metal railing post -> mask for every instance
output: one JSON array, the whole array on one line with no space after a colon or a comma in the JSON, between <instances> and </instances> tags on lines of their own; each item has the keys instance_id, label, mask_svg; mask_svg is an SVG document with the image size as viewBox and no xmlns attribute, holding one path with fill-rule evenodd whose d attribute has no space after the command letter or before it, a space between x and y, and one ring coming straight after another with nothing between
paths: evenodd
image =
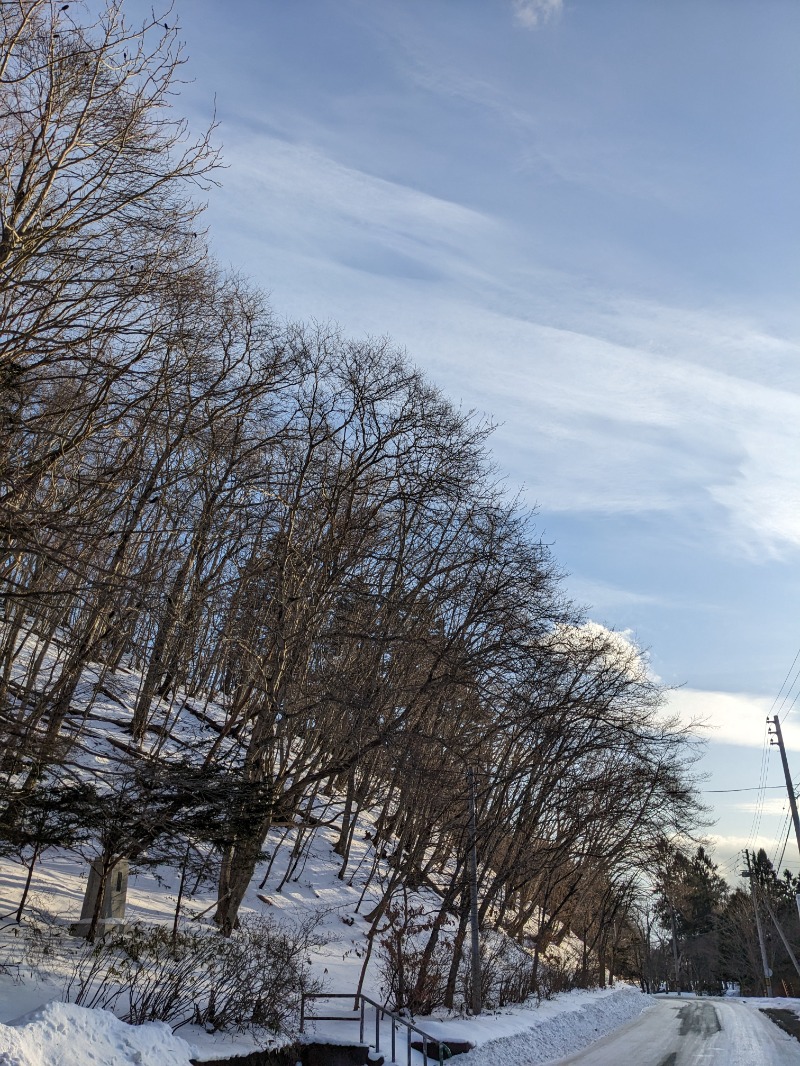
<instances>
[{"instance_id":1,"label":"metal railing post","mask_svg":"<svg viewBox=\"0 0 800 1066\"><path fill-rule=\"evenodd\" d=\"M321 1021L355 1021L340 1015L308 1015L307 1003L314 999L348 999L354 1003L352 1013L358 1012L359 1030L359 1041L363 1046L365 1042L366 1010L368 1005L375 1009L375 1050L380 1053L381 1023L388 1016L391 1022L391 1043L392 1063L397 1064L397 1025L405 1026L407 1037L407 1064L411 1066L412 1058L412 1033L418 1034L421 1039L423 1057L425 1066L429 1066L437 1057L439 1066L443 1066L444 1053L442 1041L426 1033L404 1017L386 1009L384 1005L360 993L351 994L345 993L310 992L301 994L300 1009L300 1033L304 1032L306 1023L309 1019ZM432 1056L430 1052L431 1041L438 1047L438 1056Z\"/></svg>"}]
</instances>

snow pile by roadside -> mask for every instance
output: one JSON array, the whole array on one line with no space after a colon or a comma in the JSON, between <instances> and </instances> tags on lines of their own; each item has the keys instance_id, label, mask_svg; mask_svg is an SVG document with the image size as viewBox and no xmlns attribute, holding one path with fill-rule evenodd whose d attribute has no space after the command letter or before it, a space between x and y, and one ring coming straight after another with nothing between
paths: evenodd
<instances>
[{"instance_id":1,"label":"snow pile by roadside","mask_svg":"<svg viewBox=\"0 0 800 1066\"><path fill-rule=\"evenodd\" d=\"M457 1066L533 1066L574 1054L618 1027L636 1018L653 1003L653 999L633 987L626 986L602 992L575 992L563 995L550 1003L543 1003L540 1011L530 1012L530 1024L520 1031L495 1039L489 1039L469 1053L459 1056Z\"/></svg>"},{"instance_id":2,"label":"snow pile by roadside","mask_svg":"<svg viewBox=\"0 0 800 1066\"><path fill-rule=\"evenodd\" d=\"M458 1022L427 1021L424 1029L440 1039L455 1035L479 1044L474 1050L458 1058L459 1066L534 1066L575 1053L616 1028L634 1019L652 1003L652 999L629 986L607 990L578 991L562 995L535 1008L521 1006L503 1014L487 1015ZM106 1010L84 1008L73 1004L53 1001L8 1025L0 1024L0 1066L131 1066L188 1066L199 1051L171 1031L168 1025L156 1022L131 1027ZM421 1056L415 1053L412 1060L421 1062ZM327 1033L322 1039L337 1039Z\"/></svg>"},{"instance_id":3,"label":"snow pile by roadside","mask_svg":"<svg viewBox=\"0 0 800 1066\"><path fill-rule=\"evenodd\" d=\"M121 1021L108 1011L85 1008L72 1004L54 1001L9 1025L0 1024L0 1065L5 1066L88 1066L93 1063L108 1066L190 1066L191 1047L164 1023L156 1022L132 1026Z\"/></svg>"}]
</instances>

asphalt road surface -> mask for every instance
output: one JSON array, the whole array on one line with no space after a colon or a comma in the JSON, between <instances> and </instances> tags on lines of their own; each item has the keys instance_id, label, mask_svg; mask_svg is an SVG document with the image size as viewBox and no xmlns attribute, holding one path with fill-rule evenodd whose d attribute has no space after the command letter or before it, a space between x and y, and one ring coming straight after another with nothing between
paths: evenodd
<instances>
[{"instance_id":1,"label":"asphalt road surface","mask_svg":"<svg viewBox=\"0 0 800 1066\"><path fill-rule=\"evenodd\" d=\"M558 1061L553 1066L653 1066L800 1066L800 1042L780 1029L757 1009L739 1001L707 998L698 999L660 998L652 1008L644 1012L640 1018L615 1031L578 1054Z\"/></svg>"}]
</instances>

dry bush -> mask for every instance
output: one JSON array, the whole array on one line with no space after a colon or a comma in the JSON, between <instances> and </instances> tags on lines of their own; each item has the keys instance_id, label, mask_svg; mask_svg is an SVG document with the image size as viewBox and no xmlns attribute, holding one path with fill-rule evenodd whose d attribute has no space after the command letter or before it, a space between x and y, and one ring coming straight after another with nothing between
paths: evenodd
<instances>
[{"instance_id":1,"label":"dry bush","mask_svg":"<svg viewBox=\"0 0 800 1066\"><path fill-rule=\"evenodd\" d=\"M119 1008L122 1019L134 1024L157 1020L169 1023L175 1030L188 1023L202 1024L207 1030L266 1030L275 1033L291 1031L298 1016L301 994L320 988L308 975L307 954L316 942L313 922L286 927L266 917L244 919L237 934L229 939L206 931L181 931L175 939L166 927L137 925L118 929L84 952L76 964L65 991L65 999L87 1007Z\"/></svg>"},{"instance_id":2,"label":"dry bush","mask_svg":"<svg viewBox=\"0 0 800 1066\"><path fill-rule=\"evenodd\" d=\"M512 1003L523 1003L530 995L538 992L533 957L512 940L498 933L489 931L482 933L480 946L481 958L481 1001L486 1008L499 1008ZM460 981L465 1003L472 1003L472 985L471 952L466 948L459 970Z\"/></svg>"},{"instance_id":3,"label":"dry bush","mask_svg":"<svg viewBox=\"0 0 800 1066\"><path fill-rule=\"evenodd\" d=\"M549 999L556 994L571 990L576 987L576 972L574 962L564 958L557 954L552 954L540 961L535 990L540 999Z\"/></svg>"},{"instance_id":4,"label":"dry bush","mask_svg":"<svg viewBox=\"0 0 800 1066\"><path fill-rule=\"evenodd\" d=\"M434 921L423 906L411 906L405 899L402 904L392 906L387 910L388 925L379 943L378 956L384 999L391 1010L409 1013L413 1017L418 1014L426 1015L445 1004L447 976L452 954L452 944L446 939L440 940L426 967L424 977L420 980L423 961L423 949L420 945L421 935L429 932Z\"/></svg>"},{"instance_id":5,"label":"dry bush","mask_svg":"<svg viewBox=\"0 0 800 1066\"><path fill-rule=\"evenodd\" d=\"M19 922L14 922L0 927L0 974L11 977L16 983L29 979L37 980L42 973L51 969L71 948L71 938L65 936L64 926L56 915L40 904L40 896L34 896L27 915Z\"/></svg>"}]
</instances>

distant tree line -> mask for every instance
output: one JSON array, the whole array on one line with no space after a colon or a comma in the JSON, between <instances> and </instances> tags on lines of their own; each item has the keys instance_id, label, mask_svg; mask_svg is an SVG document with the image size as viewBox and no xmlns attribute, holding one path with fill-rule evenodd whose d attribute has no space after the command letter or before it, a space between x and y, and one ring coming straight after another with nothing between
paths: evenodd
<instances>
[{"instance_id":1,"label":"distant tree line","mask_svg":"<svg viewBox=\"0 0 800 1066\"><path fill-rule=\"evenodd\" d=\"M732 890L703 846L693 851L664 847L655 866L652 893L640 892L624 918L620 973L640 982L645 991L685 991L701 994L723 994L727 991L745 995L764 996L768 994L759 934L759 922L773 994L780 997L800 995L800 926L796 898L800 883L787 869L780 875L763 849L742 857L738 873L746 876Z\"/></svg>"},{"instance_id":2,"label":"distant tree line","mask_svg":"<svg viewBox=\"0 0 800 1066\"><path fill-rule=\"evenodd\" d=\"M173 110L183 56L164 20L131 27L114 3L87 25L52 0L11 0L0 7L0 507L0 831L5 849L33 864L46 846L71 846L103 858L178 864L211 854L218 883L217 923L230 936L272 828L296 825L292 862L299 864L316 825L310 814L318 794L340 798L336 823L342 878L350 877L354 826L365 808L376 814L375 853L387 855L392 873L369 917L372 945L404 885L434 885L442 904L427 930L408 1001L422 1003L447 920L454 920L442 995L453 1003L468 922L469 768L475 776L480 922L512 932L539 960L571 930L586 945L578 979L588 984L619 971L641 872L656 862L663 840L690 833L698 818L691 733L662 713L662 695L629 642L590 622L564 597L556 565L520 501L510 498L487 452L488 423L454 406L386 339L351 340L332 328L281 322L246 279L223 272L208 253L198 196L214 182L219 161L209 131L195 139ZM136 694L103 733L112 763L99 759L93 710L122 674L138 678Z\"/></svg>"}]
</instances>

